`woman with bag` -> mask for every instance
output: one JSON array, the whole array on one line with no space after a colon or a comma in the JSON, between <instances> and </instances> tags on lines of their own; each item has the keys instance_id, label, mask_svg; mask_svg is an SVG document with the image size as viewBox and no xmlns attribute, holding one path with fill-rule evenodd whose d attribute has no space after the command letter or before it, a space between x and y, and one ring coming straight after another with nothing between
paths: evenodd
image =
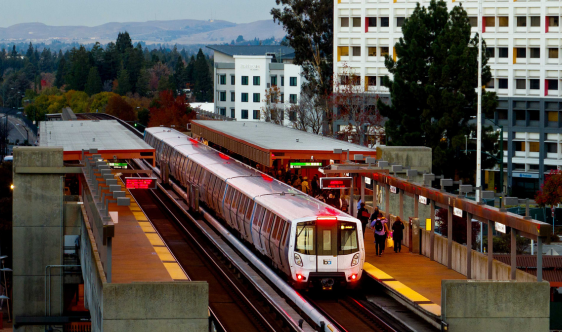
<instances>
[{"instance_id":1,"label":"woman with bag","mask_svg":"<svg viewBox=\"0 0 562 332\"><path fill-rule=\"evenodd\" d=\"M371 227L374 228L374 232L376 248L376 255L380 257L384 251L385 247L385 243L389 230L387 224L388 223L385 217L381 217L380 219L376 219L371 223Z\"/></svg>"},{"instance_id":2,"label":"woman with bag","mask_svg":"<svg viewBox=\"0 0 562 332\"><path fill-rule=\"evenodd\" d=\"M397 253L401 251L401 242L403 238L403 231L405 227L403 223L400 218L401 217L396 217L396 221L394 223L392 227L393 232L392 235L394 242L394 249L395 253Z\"/></svg>"}]
</instances>

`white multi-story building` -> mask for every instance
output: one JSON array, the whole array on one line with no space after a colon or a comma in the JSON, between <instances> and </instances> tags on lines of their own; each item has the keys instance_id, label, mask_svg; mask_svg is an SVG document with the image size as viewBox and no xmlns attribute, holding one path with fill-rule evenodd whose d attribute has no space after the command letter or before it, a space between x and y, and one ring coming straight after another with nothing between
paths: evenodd
<instances>
[{"instance_id":1,"label":"white multi-story building","mask_svg":"<svg viewBox=\"0 0 562 332\"><path fill-rule=\"evenodd\" d=\"M243 46L213 45L206 47L214 51L214 78L215 112L242 121L259 121L265 118L263 112L267 104L266 96L271 87L276 86L280 89L279 103L275 103L279 108L286 109L292 104L296 104L300 95L302 80L300 66L293 64L294 52L292 48L280 46ZM289 124L289 118L284 116L286 112L281 112L285 124Z\"/></svg>"},{"instance_id":2,"label":"white multi-story building","mask_svg":"<svg viewBox=\"0 0 562 332\"><path fill-rule=\"evenodd\" d=\"M482 0L482 10L483 38L487 44L493 80L487 84L487 89L497 92L499 104L493 120L504 128L504 144L505 186L518 196L533 196L544 179L544 174L562 165L562 118L560 112L562 108L562 31L560 27L560 17L562 13L562 0L512 0L498 1ZM361 81L354 82L369 93L376 93L383 97L388 94L388 89L382 87L381 82L389 73L384 65L384 54L396 57L394 46L402 35L401 27L405 19L412 14L417 3L427 7L430 0L334 0L334 75L341 75L346 70L360 77ZM473 34L478 31L478 0L447 0L449 11L454 6L462 4L470 19ZM489 188L500 190L498 171L486 173L486 182Z\"/></svg>"}]
</instances>

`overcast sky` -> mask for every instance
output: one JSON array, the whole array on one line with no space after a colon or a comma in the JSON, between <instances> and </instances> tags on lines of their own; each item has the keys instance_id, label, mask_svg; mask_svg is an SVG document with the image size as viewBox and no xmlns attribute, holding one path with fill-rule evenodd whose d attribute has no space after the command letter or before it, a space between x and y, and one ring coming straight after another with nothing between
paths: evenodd
<instances>
[{"instance_id":1,"label":"overcast sky","mask_svg":"<svg viewBox=\"0 0 562 332\"><path fill-rule=\"evenodd\" d=\"M20 23L38 22L50 25L79 25L94 26L110 22L122 22L159 20L194 19L207 20L211 18L238 23L245 23L260 20L271 19L270 10L275 4L275 0L120 0L18 0L14 1L0 0L0 27L6 27Z\"/></svg>"}]
</instances>

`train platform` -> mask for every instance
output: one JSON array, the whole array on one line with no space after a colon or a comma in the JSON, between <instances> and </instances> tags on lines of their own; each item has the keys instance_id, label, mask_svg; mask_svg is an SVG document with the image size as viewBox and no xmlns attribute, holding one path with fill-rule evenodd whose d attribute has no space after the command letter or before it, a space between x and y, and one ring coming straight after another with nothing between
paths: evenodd
<instances>
[{"instance_id":1,"label":"train platform","mask_svg":"<svg viewBox=\"0 0 562 332\"><path fill-rule=\"evenodd\" d=\"M466 279L465 276L439 263L419 254L411 254L406 246L402 246L401 253L395 253L393 248L387 248L381 257L376 257L376 252L373 233L372 229L367 229L365 236L366 257L363 277L369 277L380 283L384 288L407 304L422 311L428 316L438 319L441 315L441 281L447 279Z\"/></svg>"},{"instance_id":2,"label":"train platform","mask_svg":"<svg viewBox=\"0 0 562 332\"><path fill-rule=\"evenodd\" d=\"M112 245L112 283L151 282L157 282L186 281L188 278L166 246L139 206L132 197L119 178L122 189L131 200L130 206L118 206L114 203L109 205L110 213L115 224L115 234Z\"/></svg>"}]
</instances>

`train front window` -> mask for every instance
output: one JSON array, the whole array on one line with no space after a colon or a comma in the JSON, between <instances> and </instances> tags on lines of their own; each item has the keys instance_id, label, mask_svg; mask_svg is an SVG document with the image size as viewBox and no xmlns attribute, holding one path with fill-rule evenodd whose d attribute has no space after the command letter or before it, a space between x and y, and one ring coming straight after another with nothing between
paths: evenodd
<instances>
[{"instance_id":1,"label":"train front window","mask_svg":"<svg viewBox=\"0 0 562 332\"><path fill-rule=\"evenodd\" d=\"M354 253L359 250L358 243L357 224L350 222L340 222L338 230L338 255L345 255Z\"/></svg>"},{"instance_id":2,"label":"train front window","mask_svg":"<svg viewBox=\"0 0 562 332\"><path fill-rule=\"evenodd\" d=\"M315 226L313 222L299 222L296 228L295 251L299 253L310 255L315 255Z\"/></svg>"}]
</instances>

